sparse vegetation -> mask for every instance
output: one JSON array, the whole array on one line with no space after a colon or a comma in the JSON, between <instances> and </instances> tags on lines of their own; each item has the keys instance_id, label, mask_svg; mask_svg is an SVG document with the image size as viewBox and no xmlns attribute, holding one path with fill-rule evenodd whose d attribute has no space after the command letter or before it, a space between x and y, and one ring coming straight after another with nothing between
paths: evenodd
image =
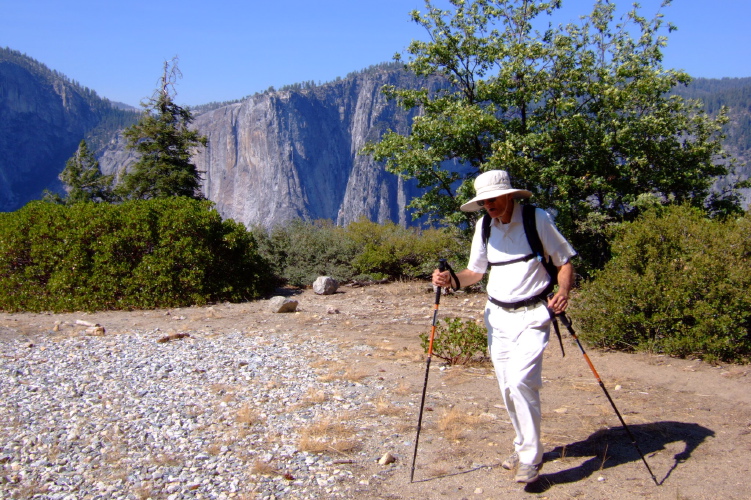
<instances>
[{"instance_id":1,"label":"sparse vegetation","mask_svg":"<svg viewBox=\"0 0 751 500\"><path fill-rule=\"evenodd\" d=\"M298 444L298 450L316 453L331 452L345 454L357 450L361 444L353 437L355 434L354 429L346 423L349 419L342 415L342 418L337 420L328 418L323 420L318 421L305 428L301 429Z\"/></svg>"},{"instance_id":2,"label":"sparse vegetation","mask_svg":"<svg viewBox=\"0 0 751 500\"><path fill-rule=\"evenodd\" d=\"M444 360L450 365L462 365L474 360L485 357L487 352L487 332L485 327L471 320L464 320L454 317L447 317L442 319L443 323L437 325L433 343L433 355ZM429 333L422 333L420 337L423 349L427 352L429 347Z\"/></svg>"},{"instance_id":3,"label":"sparse vegetation","mask_svg":"<svg viewBox=\"0 0 751 500\"><path fill-rule=\"evenodd\" d=\"M438 428L448 440L453 441L461 440L465 436L468 431L479 424L481 420L478 416L469 414L469 413L456 407L453 407L443 412L438 422Z\"/></svg>"}]
</instances>

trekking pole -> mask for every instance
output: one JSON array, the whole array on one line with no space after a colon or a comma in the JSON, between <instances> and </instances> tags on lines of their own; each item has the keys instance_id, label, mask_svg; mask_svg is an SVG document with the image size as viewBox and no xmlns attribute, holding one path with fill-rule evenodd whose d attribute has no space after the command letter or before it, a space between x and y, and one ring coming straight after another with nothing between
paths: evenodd
<instances>
[{"instance_id":1,"label":"trekking pole","mask_svg":"<svg viewBox=\"0 0 751 500\"><path fill-rule=\"evenodd\" d=\"M441 287L437 287L435 294L434 309L426 362L426 368L418 419L414 450L411 469L410 482L413 482L420 433L427 386L433 346L433 342L435 334L437 314L438 310L442 291ZM440 259L438 268L441 272L445 271L447 267L447 263L446 259Z\"/></svg>"},{"instance_id":2,"label":"trekking pole","mask_svg":"<svg viewBox=\"0 0 751 500\"><path fill-rule=\"evenodd\" d=\"M633 435L624 420L611 397L595 368L585 351L582 345L573 329L570 321L564 312L559 315L562 322L576 342L586 361L594 375L598 383L602 389L620 421L623 427L626 431L633 445L639 454L643 462L656 485L660 485L646 460Z\"/></svg>"}]
</instances>

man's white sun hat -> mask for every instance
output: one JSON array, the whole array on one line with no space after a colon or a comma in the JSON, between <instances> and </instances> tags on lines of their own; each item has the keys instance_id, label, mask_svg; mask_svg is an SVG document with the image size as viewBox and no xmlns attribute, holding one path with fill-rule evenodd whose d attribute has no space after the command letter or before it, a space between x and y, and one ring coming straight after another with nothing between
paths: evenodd
<instances>
[{"instance_id":1,"label":"man's white sun hat","mask_svg":"<svg viewBox=\"0 0 751 500\"><path fill-rule=\"evenodd\" d=\"M513 194L512 198L530 198L532 193L526 190L512 188L509 176L507 172L502 170L491 170L481 174L475 179L474 184L476 196L468 202L464 204L459 208L463 211L468 212L478 211L482 208L478 203L478 201L494 198L508 194Z\"/></svg>"}]
</instances>

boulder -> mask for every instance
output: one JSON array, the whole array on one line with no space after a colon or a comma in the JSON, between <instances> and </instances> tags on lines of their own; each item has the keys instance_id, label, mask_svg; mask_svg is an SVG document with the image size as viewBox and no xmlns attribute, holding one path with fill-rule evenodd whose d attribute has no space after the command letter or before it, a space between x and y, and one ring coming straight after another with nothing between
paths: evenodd
<instances>
[{"instance_id":1,"label":"boulder","mask_svg":"<svg viewBox=\"0 0 751 500\"><path fill-rule=\"evenodd\" d=\"M286 297L280 296L274 296L269 301L269 311L276 313L281 313L296 312L298 301Z\"/></svg>"},{"instance_id":2,"label":"boulder","mask_svg":"<svg viewBox=\"0 0 751 500\"><path fill-rule=\"evenodd\" d=\"M334 279L330 277L326 276L321 276L316 279L313 285L313 290L316 294L321 295L330 295L336 293L338 286L338 282Z\"/></svg>"}]
</instances>

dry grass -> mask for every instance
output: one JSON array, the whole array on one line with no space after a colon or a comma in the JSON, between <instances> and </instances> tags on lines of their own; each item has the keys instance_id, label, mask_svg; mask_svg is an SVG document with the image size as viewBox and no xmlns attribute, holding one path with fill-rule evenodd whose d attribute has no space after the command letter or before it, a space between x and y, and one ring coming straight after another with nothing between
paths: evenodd
<instances>
[{"instance_id":1,"label":"dry grass","mask_svg":"<svg viewBox=\"0 0 751 500\"><path fill-rule=\"evenodd\" d=\"M353 382L357 382L369 376L368 372L355 365L350 365L345 371L342 378L343 380Z\"/></svg>"},{"instance_id":2,"label":"dry grass","mask_svg":"<svg viewBox=\"0 0 751 500\"><path fill-rule=\"evenodd\" d=\"M278 475L279 473L278 469L271 463L260 460L256 460L253 465L251 469L252 473L260 475L264 475L268 476L273 475Z\"/></svg>"},{"instance_id":3,"label":"dry grass","mask_svg":"<svg viewBox=\"0 0 751 500\"><path fill-rule=\"evenodd\" d=\"M276 389L282 387L282 383L277 378L270 380L266 383L265 387L267 390L271 390Z\"/></svg>"},{"instance_id":4,"label":"dry grass","mask_svg":"<svg viewBox=\"0 0 751 500\"><path fill-rule=\"evenodd\" d=\"M156 492L154 484L152 481L147 481L141 483L138 487L134 488L132 492L138 500L146 500L150 498L156 498Z\"/></svg>"},{"instance_id":5,"label":"dry grass","mask_svg":"<svg viewBox=\"0 0 751 500\"><path fill-rule=\"evenodd\" d=\"M219 443L214 442L207 445L206 450L206 451L209 455L216 456L220 454L222 445Z\"/></svg>"},{"instance_id":6,"label":"dry grass","mask_svg":"<svg viewBox=\"0 0 751 500\"><path fill-rule=\"evenodd\" d=\"M413 395L414 391L412 385L405 381L400 381L397 385L394 391L395 394L401 396Z\"/></svg>"},{"instance_id":7,"label":"dry grass","mask_svg":"<svg viewBox=\"0 0 751 500\"><path fill-rule=\"evenodd\" d=\"M425 353L409 349L408 347L403 347L401 351L396 351L394 355L399 359L417 362L425 361Z\"/></svg>"},{"instance_id":8,"label":"dry grass","mask_svg":"<svg viewBox=\"0 0 751 500\"><path fill-rule=\"evenodd\" d=\"M237 411L235 418L236 422L243 425L247 426L251 426L259 420L258 413L254 409L247 405L245 405Z\"/></svg>"},{"instance_id":9,"label":"dry grass","mask_svg":"<svg viewBox=\"0 0 751 500\"><path fill-rule=\"evenodd\" d=\"M318 453L326 451L333 451L344 454L357 450L360 446L360 442L353 438L355 432L352 427L344 423L352 419L347 415L342 415L341 420L325 419L314 423L300 430L300 436L298 440L298 449L302 451Z\"/></svg>"},{"instance_id":10,"label":"dry grass","mask_svg":"<svg viewBox=\"0 0 751 500\"><path fill-rule=\"evenodd\" d=\"M383 416L394 416L402 413L403 410L393 405L387 400L383 397L380 397L375 405L377 413Z\"/></svg>"},{"instance_id":11,"label":"dry grass","mask_svg":"<svg viewBox=\"0 0 751 500\"><path fill-rule=\"evenodd\" d=\"M157 466L176 466L181 464L181 462L175 455L169 454L160 453L153 458L152 462Z\"/></svg>"},{"instance_id":12,"label":"dry grass","mask_svg":"<svg viewBox=\"0 0 751 500\"><path fill-rule=\"evenodd\" d=\"M451 382L456 383L454 384L465 382L468 378L470 376L467 372L467 368L463 365L456 365L452 366L441 373L441 381L446 383Z\"/></svg>"},{"instance_id":13,"label":"dry grass","mask_svg":"<svg viewBox=\"0 0 751 500\"><path fill-rule=\"evenodd\" d=\"M288 411L292 412L312 406L324 403L327 399L326 393L322 390L309 387L306 392L299 401L288 408Z\"/></svg>"},{"instance_id":14,"label":"dry grass","mask_svg":"<svg viewBox=\"0 0 751 500\"><path fill-rule=\"evenodd\" d=\"M103 452L103 458L104 462L112 466L120 463L126 456L124 448L112 445L108 447L106 451Z\"/></svg>"},{"instance_id":15,"label":"dry grass","mask_svg":"<svg viewBox=\"0 0 751 500\"><path fill-rule=\"evenodd\" d=\"M303 401L304 401L310 404L320 404L324 403L327 399L325 392L322 390L309 387L303 397Z\"/></svg>"},{"instance_id":16,"label":"dry grass","mask_svg":"<svg viewBox=\"0 0 751 500\"><path fill-rule=\"evenodd\" d=\"M449 469L444 467L433 467L429 470L428 475L430 477L440 477L445 476L449 474Z\"/></svg>"},{"instance_id":17,"label":"dry grass","mask_svg":"<svg viewBox=\"0 0 751 500\"><path fill-rule=\"evenodd\" d=\"M467 432L482 422L482 418L459 409L458 407L454 407L442 413L437 425L438 429L442 432L445 438L454 441L458 441L464 438Z\"/></svg>"},{"instance_id":18,"label":"dry grass","mask_svg":"<svg viewBox=\"0 0 751 500\"><path fill-rule=\"evenodd\" d=\"M409 421L406 419L401 419L397 421L397 422L393 427L396 432L401 433L411 433L415 431L416 427L416 416L414 421Z\"/></svg>"},{"instance_id":19,"label":"dry grass","mask_svg":"<svg viewBox=\"0 0 751 500\"><path fill-rule=\"evenodd\" d=\"M225 384L219 384L215 383L210 386L210 390L216 395L218 396L222 396L229 392L231 388L229 385Z\"/></svg>"},{"instance_id":20,"label":"dry grass","mask_svg":"<svg viewBox=\"0 0 751 500\"><path fill-rule=\"evenodd\" d=\"M338 380L357 382L369 376L370 374L356 365L346 364L342 362L318 362L313 364L315 368L322 369L326 371L319 376L318 380L322 382L330 382Z\"/></svg>"}]
</instances>

